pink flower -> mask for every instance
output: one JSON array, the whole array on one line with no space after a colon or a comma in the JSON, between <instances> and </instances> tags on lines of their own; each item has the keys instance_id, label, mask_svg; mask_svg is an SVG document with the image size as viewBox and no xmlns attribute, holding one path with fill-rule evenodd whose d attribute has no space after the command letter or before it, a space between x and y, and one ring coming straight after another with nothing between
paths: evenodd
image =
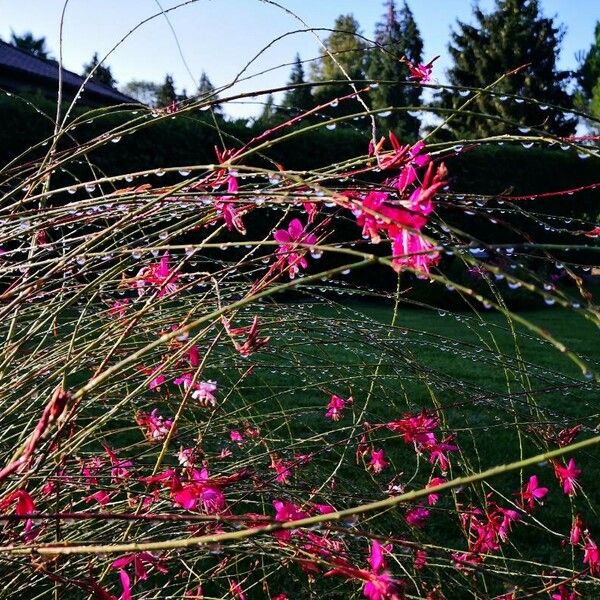
<instances>
[{"instance_id":1,"label":"pink flower","mask_svg":"<svg viewBox=\"0 0 600 600\"><path fill-rule=\"evenodd\" d=\"M93 457L82 464L81 473L85 480L86 486L98 485L98 480L96 476L104 466L103 460L99 457Z\"/></svg>"},{"instance_id":2,"label":"pink flower","mask_svg":"<svg viewBox=\"0 0 600 600\"><path fill-rule=\"evenodd\" d=\"M5 496L0 502L0 511L6 511L6 509L14 505L15 514L20 515L27 515L35 512L35 504L33 499L27 491L18 489Z\"/></svg>"},{"instance_id":3,"label":"pink flower","mask_svg":"<svg viewBox=\"0 0 600 600\"><path fill-rule=\"evenodd\" d=\"M345 399L333 394L327 406L326 418L328 418L334 421L339 421L342 416L342 412L346 405L352 403L352 397Z\"/></svg>"},{"instance_id":4,"label":"pink flower","mask_svg":"<svg viewBox=\"0 0 600 600\"><path fill-rule=\"evenodd\" d=\"M337 559L335 568L327 572L325 576L340 575L352 579L356 579L365 581L363 588L363 595L370 600L400 600L404 597L402 593L403 582L394 580L385 568L384 552L391 552L391 545L382 546L379 541L373 540L371 544L370 558L369 559L370 569L360 569L353 566L344 559Z\"/></svg>"},{"instance_id":5,"label":"pink flower","mask_svg":"<svg viewBox=\"0 0 600 600\"><path fill-rule=\"evenodd\" d=\"M149 442L159 442L164 440L167 436L173 425L173 421L169 419L165 419L159 415L157 409L153 409L150 414L140 411L136 414L136 422L144 431L146 438Z\"/></svg>"},{"instance_id":6,"label":"pink flower","mask_svg":"<svg viewBox=\"0 0 600 600\"><path fill-rule=\"evenodd\" d=\"M377 540L373 540L371 546L371 551L369 560L371 571L366 573L367 581L363 587L363 595L370 600L401 600L399 583L394 581L385 567L384 552L391 552L391 545L382 546Z\"/></svg>"},{"instance_id":7,"label":"pink flower","mask_svg":"<svg viewBox=\"0 0 600 600\"><path fill-rule=\"evenodd\" d=\"M161 565L159 559L149 552L141 552L137 553L124 555L113 561L110 568L118 569L123 591L121 600L131 600L131 580L125 568L132 564L135 578L135 579L144 581L148 579L146 565L154 566L160 573L166 573L167 569Z\"/></svg>"},{"instance_id":8,"label":"pink flower","mask_svg":"<svg viewBox=\"0 0 600 600\"><path fill-rule=\"evenodd\" d=\"M240 432L236 430L232 430L229 435L230 439L234 442L238 444L242 444L244 442L244 438Z\"/></svg>"},{"instance_id":9,"label":"pink flower","mask_svg":"<svg viewBox=\"0 0 600 600\"><path fill-rule=\"evenodd\" d=\"M448 436L440 442L436 442L432 444L423 445L423 450L424 450L430 453L429 462L434 465L439 464L442 473L446 473L449 467L449 460L446 453L452 451L456 451L459 449L456 445L449 443L453 438L453 436Z\"/></svg>"},{"instance_id":10,"label":"pink flower","mask_svg":"<svg viewBox=\"0 0 600 600\"><path fill-rule=\"evenodd\" d=\"M178 454L178 460L181 466L186 467L193 467L195 463L196 459L195 452L193 448L181 448Z\"/></svg>"},{"instance_id":11,"label":"pink flower","mask_svg":"<svg viewBox=\"0 0 600 600\"><path fill-rule=\"evenodd\" d=\"M440 56L435 56L429 63L425 64L419 63L416 67L411 61L405 60L410 74L409 79L423 83L429 82L433 67L432 68L433 63Z\"/></svg>"},{"instance_id":12,"label":"pink flower","mask_svg":"<svg viewBox=\"0 0 600 600\"><path fill-rule=\"evenodd\" d=\"M358 225L363 227L362 238L369 239L374 243L378 243L381 239L380 232L386 232L392 237L400 232L402 227L407 227L420 230L426 223L425 217L411 212L402 207L392 206L388 192L372 191L367 194L362 202L362 206L353 210Z\"/></svg>"},{"instance_id":13,"label":"pink flower","mask_svg":"<svg viewBox=\"0 0 600 600\"><path fill-rule=\"evenodd\" d=\"M583 562L588 565L590 574L593 576L600 574L600 551L592 538L588 535L586 538L584 545L584 555Z\"/></svg>"},{"instance_id":14,"label":"pink flower","mask_svg":"<svg viewBox=\"0 0 600 600\"><path fill-rule=\"evenodd\" d=\"M315 235L306 233L304 227L299 219L293 219L289 224L287 230L282 229L274 231L274 238L280 245L278 252L289 267L289 275L292 280L296 276L301 268L306 269L308 264L304 256L306 252L306 248L298 248L298 244L304 244L310 246L316 244L317 240Z\"/></svg>"},{"instance_id":15,"label":"pink flower","mask_svg":"<svg viewBox=\"0 0 600 600\"><path fill-rule=\"evenodd\" d=\"M420 505L408 511L405 517L407 524L412 527L419 528L423 527L427 521L430 515L429 509L425 508L424 506Z\"/></svg>"},{"instance_id":16,"label":"pink flower","mask_svg":"<svg viewBox=\"0 0 600 600\"><path fill-rule=\"evenodd\" d=\"M191 367L193 368L198 367L200 363L200 359L199 350L196 345L192 345L189 350L188 355L188 359Z\"/></svg>"},{"instance_id":17,"label":"pink flower","mask_svg":"<svg viewBox=\"0 0 600 600\"><path fill-rule=\"evenodd\" d=\"M499 538L504 542L506 542L508 538L508 534L513 521L514 522L519 521L521 518L520 514L516 511L511 509L498 508L499 515L502 515L502 521L497 529Z\"/></svg>"},{"instance_id":18,"label":"pink flower","mask_svg":"<svg viewBox=\"0 0 600 600\"><path fill-rule=\"evenodd\" d=\"M565 494L570 496L575 495L577 484L577 477L581 474L581 470L577 467L573 458L571 458L566 468L557 462L553 462L555 474L559 480Z\"/></svg>"},{"instance_id":19,"label":"pink flower","mask_svg":"<svg viewBox=\"0 0 600 600\"><path fill-rule=\"evenodd\" d=\"M95 501L102 506L104 506L108 504L110 500L110 496L105 490L101 490L84 498L86 502L90 503Z\"/></svg>"},{"instance_id":20,"label":"pink flower","mask_svg":"<svg viewBox=\"0 0 600 600\"><path fill-rule=\"evenodd\" d=\"M393 255L392 262L393 268L398 272L408 268L414 270L421 277L426 277L429 273L431 266L436 265L439 261L440 254L431 243L418 233L406 229L402 229L394 236L392 246Z\"/></svg>"},{"instance_id":21,"label":"pink flower","mask_svg":"<svg viewBox=\"0 0 600 600\"><path fill-rule=\"evenodd\" d=\"M123 318L125 314L127 307L129 303L129 299L125 299L121 301L115 301L109 310L109 314L112 316L116 316L119 318Z\"/></svg>"},{"instance_id":22,"label":"pink flower","mask_svg":"<svg viewBox=\"0 0 600 600\"><path fill-rule=\"evenodd\" d=\"M578 513L573 520L572 527L570 532L570 536L569 540L572 545L578 545L581 539L583 528L583 521L580 515Z\"/></svg>"},{"instance_id":23,"label":"pink flower","mask_svg":"<svg viewBox=\"0 0 600 600\"><path fill-rule=\"evenodd\" d=\"M386 427L391 431L402 434L405 443L414 443L419 445L432 444L436 442L435 436L432 431L439 426L439 421L436 415L431 414L426 411L422 411L416 415L409 415L399 420L387 423Z\"/></svg>"},{"instance_id":24,"label":"pink flower","mask_svg":"<svg viewBox=\"0 0 600 600\"><path fill-rule=\"evenodd\" d=\"M202 406L215 408L217 401L214 393L217 388L216 381L206 381L200 382L192 393L192 397L199 402Z\"/></svg>"},{"instance_id":25,"label":"pink flower","mask_svg":"<svg viewBox=\"0 0 600 600\"><path fill-rule=\"evenodd\" d=\"M446 185L447 170L443 163L437 168L435 176L433 170L434 164L430 163L422 182L413 192L410 197L409 203L409 208L427 217L433 210L433 197L438 190Z\"/></svg>"},{"instance_id":26,"label":"pink flower","mask_svg":"<svg viewBox=\"0 0 600 600\"><path fill-rule=\"evenodd\" d=\"M159 374L152 379L151 380L148 385L150 390L153 390L158 389L165 383L166 379L166 378L163 374ZM158 366L154 371L154 372L158 371L161 367L162 366Z\"/></svg>"},{"instance_id":27,"label":"pink flower","mask_svg":"<svg viewBox=\"0 0 600 600\"><path fill-rule=\"evenodd\" d=\"M230 579L230 592L232 595L240 600L246 600L246 595L237 581L232 579L231 581Z\"/></svg>"},{"instance_id":28,"label":"pink flower","mask_svg":"<svg viewBox=\"0 0 600 600\"><path fill-rule=\"evenodd\" d=\"M447 481L441 477L433 477L429 482L426 487L429 488L438 486ZM428 495L428 504L431 506L435 505L439 499L439 493L432 493Z\"/></svg>"},{"instance_id":29,"label":"pink flower","mask_svg":"<svg viewBox=\"0 0 600 600\"><path fill-rule=\"evenodd\" d=\"M427 553L423 550L417 549L415 553L415 557L413 565L416 570L420 570L424 568L427 564Z\"/></svg>"},{"instance_id":30,"label":"pink flower","mask_svg":"<svg viewBox=\"0 0 600 600\"><path fill-rule=\"evenodd\" d=\"M216 211L223 219L228 230L236 229L240 234L245 235L246 231L242 218L244 214L245 210L239 210L236 206L235 200L229 197L223 197L222 199L215 201L214 205Z\"/></svg>"},{"instance_id":31,"label":"pink flower","mask_svg":"<svg viewBox=\"0 0 600 600\"><path fill-rule=\"evenodd\" d=\"M426 153L422 154L422 152L425 148L425 144L423 141L419 141L408 149L405 159L407 163L402 170L396 182L396 186L402 193L406 188L417 180L417 168L421 168L429 163L431 159L429 154Z\"/></svg>"},{"instance_id":32,"label":"pink flower","mask_svg":"<svg viewBox=\"0 0 600 600\"><path fill-rule=\"evenodd\" d=\"M181 488L174 491L172 495L174 502L187 510L194 510L198 506L205 512L209 514L220 513L225 507L225 497L217 481L213 481L209 479L208 469L204 468L200 471L193 469L191 471L191 480L189 484L181 486Z\"/></svg>"},{"instance_id":33,"label":"pink flower","mask_svg":"<svg viewBox=\"0 0 600 600\"><path fill-rule=\"evenodd\" d=\"M561 584L558 588L556 592L551 596L552 600L576 600L578 594L574 591L569 589L565 584Z\"/></svg>"},{"instance_id":34,"label":"pink flower","mask_svg":"<svg viewBox=\"0 0 600 600\"><path fill-rule=\"evenodd\" d=\"M271 456L271 463L270 467L275 470L276 474L275 481L284 484L288 484L291 476L292 478L292 473L291 466L285 462L275 454Z\"/></svg>"},{"instance_id":35,"label":"pink flower","mask_svg":"<svg viewBox=\"0 0 600 600\"><path fill-rule=\"evenodd\" d=\"M535 507L535 502L543 499L548 494L548 488L538 486L538 479L536 475L532 475L521 494L522 498L523 506L531 510Z\"/></svg>"},{"instance_id":36,"label":"pink flower","mask_svg":"<svg viewBox=\"0 0 600 600\"><path fill-rule=\"evenodd\" d=\"M384 450L377 450L371 449L371 457L370 461L367 468L377 474L378 474L390 464L384 459Z\"/></svg>"},{"instance_id":37,"label":"pink flower","mask_svg":"<svg viewBox=\"0 0 600 600\"><path fill-rule=\"evenodd\" d=\"M178 289L176 283L178 276L175 272L171 271L169 264L169 252L165 251L159 263L146 266L139 270L136 279L136 285L139 297L145 294L145 285L152 285L157 287L159 291L158 296L162 297L166 295L175 293Z\"/></svg>"},{"instance_id":38,"label":"pink flower","mask_svg":"<svg viewBox=\"0 0 600 600\"><path fill-rule=\"evenodd\" d=\"M300 509L301 508L297 505L288 501L276 500L272 502L276 512L275 519L278 522L294 521L308 517L308 513ZM274 533L274 536L281 541L289 541L296 532L289 530L282 530Z\"/></svg>"},{"instance_id":39,"label":"pink flower","mask_svg":"<svg viewBox=\"0 0 600 600\"><path fill-rule=\"evenodd\" d=\"M116 454L109 446L105 445L105 450L109 457L112 466L111 471L111 479L112 483L117 484L123 479L129 478L131 468L133 467L132 461L125 459L119 459Z\"/></svg>"},{"instance_id":40,"label":"pink flower","mask_svg":"<svg viewBox=\"0 0 600 600\"><path fill-rule=\"evenodd\" d=\"M241 356L245 358L262 347L268 344L270 337L259 337L259 318L255 316L251 325L247 327L231 328L229 320L224 317L221 319L226 332L227 332L233 342L235 348ZM247 337L242 343L235 338L241 336Z\"/></svg>"}]
</instances>

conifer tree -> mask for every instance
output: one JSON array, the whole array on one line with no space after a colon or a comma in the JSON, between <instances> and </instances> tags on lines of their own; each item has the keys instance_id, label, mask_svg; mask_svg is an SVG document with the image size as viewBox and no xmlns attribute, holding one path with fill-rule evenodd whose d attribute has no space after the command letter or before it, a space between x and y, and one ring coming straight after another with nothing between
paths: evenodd
<instances>
[{"instance_id":1,"label":"conifer tree","mask_svg":"<svg viewBox=\"0 0 600 600\"><path fill-rule=\"evenodd\" d=\"M172 103L177 101L177 94L174 85L174 80L171 75L167 74L164 82L158 89L156 94L156 98L157 106L162 107L169 107Z\"/></svg>"},{"instance_id":2,"label":"conifer tree","mask_svg":"<svg viewBox=\"0 0 600 600\"><path fill-rule=\"evenodd\" d=\"M12 31L10 44L35 56L44 59L48 59L52 60L52 58L46 44L46 37L37 38L30 32L19 35Z\"/></svg>"},{"instance_id":3,"label":"conifer tree","mask_svg":"<svg viewBox=\"0 0 600 600\"><path fill-rule=\"evenodd\" d=\"M199 82L197 93L198 99L205 99L214 102L218 99L218 95L214 86L205 71L202 71ZM222 113L222 107L218 102L212 105L213 110L217 113Z\"/></svg>"},{"instance_id":4,"label":"conifer tree","mask_svg":"<svg viewBox=\"0 0 600 600\"><path fill-rule=\"evenodd\" d=\"M407 66L402 61L403 56L416 65L422 62L423 41L413 15L405 1L398 11L394 0L386 0L386 11L383 22L378 23L375 35L376 47L369 53L367 72L370 79L394 81L392 84L382 84L369 94L373 108L413 106L420 104L422 89L419 85L407 84L408 74ZM420 123L418 119L405 112L394 111L387 120L388 126L400 136L415 139L418 135Z\"/></svg>"},{"instance_id":5,"label":"conifer tree","mask_svg":"<svg viewBox=\"0 0 600 600\"><path fill-rule=\"evenodd\" d=\"M90 63L84 65L83 74L82 72L83 77L87 77L95 68L92 78L95 81L101 83L110 87L114 87L117 82L113 76L109 66L101 65L99 60L98 53L95 52Z\"/></svg>"},{"instance_id":6,"label":"conifer tree","mask_svg":"<svg viewBox=\"0 0 600 600\"><path fill-rule=\"evenodd\" d=\"M578 85L578 95L582 108L587 111L593 116L600 119L600 21L597 21L595 29L595 39L588 52L582 56L581 65L577 73Z\"/></svg>"},{"instance_id":7,"label":"conifer tree","mask_svg":"<svg viewBox=\"0 0 600 600\"><path fill-rule=\"evenodd\" d=\"M311 75L314 82L336 81L336 82L315 87L313 93L316 103L320 104L352 92L352 88L346 82L348 77L352 80L363 79L365 75L365 61L366 43L360 36L360 26L351 14L339 16L335 21L334 30L324 41L327 51L323 50L319 60L312 66ZM357 101L343 103L330 112L336 115L345 114L363 109Z\"/></svg>"},{"instance_id":8,"label":"conifer tree","mask_svg":"<svg viewBox=\"0 0 600 600\"><path fill-rule=\"evenodd\" d=\"M282 105L288 112L293 111L294 114L302 113L308 110L314 106L314 101L310 87L306 85L305 75L303 65L299 54L296 54L294 65L290 74L288 85L299 86L290 89L285 92L284 97L282 101Z\"/></svg>"},{"instance_id":9,"label":"conifer tree","mask_svg":"<svg viewBox=\"0 0 600 600\"><path fill-rule=\"evenodd\" d=\"M452 32L449 51L454 63L448 72L448 79L452 85L481 88L486 87L502 76L518 68L518 72L508 76L495 87L496 95L482 94L467 110L500 117L513 122L513 124L480 116L458 114L452 120L449 127L460 135L483 136L517 132L519 126L529 126L548 130L559 135L572 134L576 123L574 119L566 117L562 111L549 108L545 103L557 105L569 109L573 102L564 88L569 74L556 68L564 29L542 14L539 0L496 0L493 11L486 13L475 4L474 10L475 24L469 24L458 21L456 30ZM441 105L456 108L464 100L455 93L442 92ZM537 100L539 103L523 102L503 98L503 94L512 94Z\"/></svg>"}]
</instances>

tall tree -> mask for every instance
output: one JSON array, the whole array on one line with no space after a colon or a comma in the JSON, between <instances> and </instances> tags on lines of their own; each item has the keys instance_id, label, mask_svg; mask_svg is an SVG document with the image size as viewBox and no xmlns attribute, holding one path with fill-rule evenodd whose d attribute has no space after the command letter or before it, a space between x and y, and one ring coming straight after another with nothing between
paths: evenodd
<instances>
[{"instance_id":1,"label":"tall tree","mask_svg":"<svg viewBox=\"0 0 600 600\"><path fill-rule=\"evenodd\" d=\"M273 95L269 94L266 99L261 113L257 119L257 123L262 129L267 128L273 125L277 118L277 111Z\"/></svg>"},{"instance_id":2,"label":"tall tree","mask_svg":"<svg viewBox=\"0 0 600 600\"><path fill-rule=\"evenodd\" d=\"M416 65L422 62L423 41L413 15L406 2L397 10L394 0L386 0L386 11L383 22L378 23L375 34L376 47L369 52L367 72L370 79L392 81L392 84L382 84L370 93L373 108L414 106L420 104L422 88L418 85L407 83L408 69L402 61L403 56ZM387 120L388 126L402 137L417 138L421 121L405 112L394 111Z\"/></svg>"},{"instance_id":3,"label":"tall tree","mask_svg":"<svg viewBox=\"0 0 600 600\"><path fill-rule=\"evenodd\" d=\"M172 103L177 101L177 95L174 84L174 80L171 75L167 74L163 84L159 86L157 90L156 97L157 106L162 107L169 107Z\"/></svg>"},{"instance_id":4,"label":"tall tree","mask_svg":"<svg viewBox=\"0 0 600 600\"><path fill-rule=\"evenodd\" d=\"M581 56L581 64L577 73L578 87L578 94L581 106L593 116L600 119L600 21L597 21L595 29L595 39L588 52Z\"/></svg>"},{"instance_id":5,"label":"tall tree","mask_svg":"<svg viewBox=\"0 0 600 600\"><path fill-rule=\"evenodd\" d=\"M296 54L295 61L290 74L288 85L295 86L287 90L284 95L282 102L282 108L287 109L287 113L300 114L310 109L315 105L310 86L306 85L305 74L302 62L299 54Z\"/></svg>"},{"instance_id":6,"label":"tall tree","mask_svg":"<svg viewBox=\"0 0 600 600\"><path fill-rule=\"evenodd\" d=\"M218 95L214 86L205 71L202 71L200 78L198 87L197 92L198 99L202 100L203 99L214 102L218 99ZM212 105L214 111L218 113L222 113L222 107L218 102Z\"/></svg>"},{"instance_id":7,"label":"tall tree","mask_svg":"<svg viewBox=\"0 0 600 600\"><path fill-rule=\"evenodd\" d=\"M121 87L121 91L126 94L137 100L141 103L153 107L157 106L157 96L159 85L153 82L140 80L133 80Z\"/></svg>"},{"instance_id":8,"label":"tall tree","mask_svg":"<svg viewBox=\"0 0 600 600\"><path fill-rule=\"evenodd\" d=\"M27 32L21 35L18 35L12 30L10 44L35 56L44 59L51 59L50 52L46 44L46 38L44 37L36 38L31 32Z\"/></svg>"},{"instance_id":9,"label":"tall tree","mask_svg":"<svg viewBox=\"0 0 600 600\"><path fill-rule=\"evenodd\" d=\"M561 135L573 133L576 123L562 112L537 103L521 102L502 98L502 94L512 94L567 108L572 107L572 100L564 88L569 73L557 69L557 62L564 33L563 27L555 25L553 19L542 16L539 0L496 0L494 8L490 13L485 13L475 4L474 9L475 25L457 22L457 30L452 32L449 50L454 63L448 72L448 79L452 85L481 88L489 85L502 76L520 67L519 71L504 78L494 89L497 95L481 94L468 110L509 119L513 124L474 115L456 114L449 127L460 134L483 136L516 132L518 126L534 126ZM464 99L444 91L441 95L443 105L456 108Z\"/></svg>"},{"instance_id":10,"label":"tall tree","mask_svg":"<svg viewBox=\"0 0 600 600\"><path fill-rule=\"evenodd\" d=\"M312 65L311 73L313 82L336 81L333 83L315 87L314 96L317 103L323 103L352 92L351 87L346 83L347 77L353 80L365 78L365 60L366 44L360 36L360 26L351 14L341 15L336 19L332 33L323 41L326 49L322 50L319 60ZM345 102L330 112L334 114L345 114L361 109L357 102Z\"/></svg>"},{"instance_id":11,"label":"tall tree","mask_svg":"<svg viewBox=\"0 0 600 600\"><path fill-rule=\"evenodd\" d=\"M100 64L98 53L95 52L90 63L84 65L84 69L82 74L85 78L93 71L92 79L97 82L101 83L110 87L114 87L117 83L112 74L110 67Z\"/></svg>"}]
</instances>

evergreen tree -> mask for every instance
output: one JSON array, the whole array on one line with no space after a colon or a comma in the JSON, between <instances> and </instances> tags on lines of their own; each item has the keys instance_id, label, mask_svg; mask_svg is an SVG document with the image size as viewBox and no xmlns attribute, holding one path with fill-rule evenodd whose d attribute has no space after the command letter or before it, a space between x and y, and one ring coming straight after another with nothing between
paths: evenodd
<instances>
[{"instance_id":1,"label":"evergreen tree","mask_svg":"<svg viewBox=\"0 0 600 600\"><path fill-rule=\"evenodd\" d=\"M177 101L177 94L174 85L174 80L171 75L167 74L164 83L157 89L156 98L157 106L162 107L169 107L172 103Z\"/></svg>"},{"instance_id":2,"label":"evergreen tree","mask_svg":"<svg viewBox=\"0 0 600 600\"><path fill-rule=\"evenodd\" d=\"M287 109L286 113L300 114L310 109L314 106L314 102L310 86L304 85L306 83L303 65L299 54L297 54L295 60L288 83L291 86L300 86L289 89L285 93L282 102L282 106Z\"/></svg>"},{"instance_id":3,"label":"evergreen tree","mask_svg":"<svg viewBox=\"0 0 600 600\"><path fill-rule=\"evenodd\" d=\"M219 99L214 86L205 72L203 71L200 78L197 94L199 100L206 99L213 102ZM212 105L215 112L220 113L223 111L221 105L217 103Z\"/></svg>"},{"instance_id":4,"label":"evergreen tree","mask_svg":"<svg viewBox=\"0 0 600 600\"><path fill-rule=\"evenodd\" d=\"M596 23L595 32L595 40L588 52L581 57L581 66L577 73L579 104L593 116L600 119L600 21Z\"/></svg>"},{"instance_id":5,"label":"evergreen tree","mask_svg":"<svg viewBox=\"0 0 600 600\"><path fill-rule=\"evenodd\" d=\"M128 95L137 100L141 103L153 107L157 106L157 95L159 87L156 83L148 81L137 80L133 80L121 87L121 91L125 94Z\"/></svg>"},{"instance_id":6,"label":"evergreen tree","mask_svg":"<svg viewBox=\"0 0 600 600\"><path fill-rule=\"evenodd\" d=\"M271 126L276 122L277 118L277 110L275 106L274 98L272 94L269 94L266 99L261 113L257 120L257 122L262 130Z\"/></svg>"},{"instance_id":7,"label":"evergreen tree","mask_svg":"<svg viewBox=\"0 0 600 600\"><path fill-rule=\"evenodd\" d=\"M46 37L35 38L31 32L27 32L22 35L18 35L12 30L10 44L35 56L44 59L52 59L52 58L46 45Z\"/></svg>"},{"instance_id":8,"label":"evergreen tree","mask_svg":"<svg viewBox=\"0 0 600 600\"><path fill-rule=\"evenodd\" d=\"M376 47L369 53L367 71L369 78L376 80L391 80L393 84L382 84L369 94L373 108L413 106L420 105L422 87L407 83L408 69L401 60L404 56L415 65L422 62L423 41L412 13L406 3L397 11L394 0L387 0L385 20L377 25L375 36ZM420 124L419 120L405 112L394 111L387 120L388 126L403 138L417 138Z\"/></svg>"},{"instance_id":9,"label":"evergreen tree","mask_svg":"<svg viewBox=\"0 0 600 600\"><path fill-rule=\"evenodd\" d=\"M95 82L101 83L110 87L114 87L117 82L112 75L110 67L99 64L98 52L95 52L90 63L84 65L84 69L82 75L86 77L95 69L92 78Z\"/></svg>"},{"instance_id":10,"label":"evergreen tree","mask_svg":"<svg viewBox=\"0 0 600 600\"><path fill-rule=\"evenodd\" d=\"M363 79L365 74L365 59L366 45L363 39L359 37L360 29L359 24L352 15L339 15L335 22L334 31L323 41L327 51L323 50L318 61L312 65L311 73L313 82L332 81L337 82L315 87L313 92L316 103L320 104L352 92L352 88L346 82L348 77L353 80ZM335 115L346 114L363 109L357 101L350 102L346 101L330 112Z\"/></svg>"},{"instance_id":11,"label":"evergreen tree","mask_svg":"<svg viewBox=\"0 0 600 600\"><path fill-rule=\"evenodd\" d=\"M452 32L449 48L454 64L448 72L448 79L452 85L482 88L489 85L502 76L519 67L523 67L519 72L508 76L494 88L496 95L482 94L467 110L503 117L515 125L472 115L456 114L449 125L458 135L483 136L517 132L517 126L531 126L549 130L556 134L567 135L574 131L575 121L564 116L562 112L525 101L521 103L502 98L502 94L513 94L568 108L573 104L564 87L568 74L557 70L557 61L564 32L561 26L556 26L551 18L544 17L541 12L539 0L496 0L494 10L486 14L476 4L474 8L475 25L458 22L456 31ZM442 92L440 101L443 106L455 108L464 101L454 93Z\"/></svg>"}]
</instances>

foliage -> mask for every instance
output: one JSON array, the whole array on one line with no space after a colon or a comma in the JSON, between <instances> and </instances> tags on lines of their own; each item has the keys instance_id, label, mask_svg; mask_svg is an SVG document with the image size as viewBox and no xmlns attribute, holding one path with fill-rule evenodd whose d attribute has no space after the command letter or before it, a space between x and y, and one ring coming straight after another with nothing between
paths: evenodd
<instances>
[{"instance_id":1,"label":"foliage","mask_svg":"<svg viewBox=\"0 0 600 600\"><path fill-rule=\"evenodd\" d=\"M593 480L598 457L597 400L600 383L600 356L593 342L600 320L597 292L588 272L597 262L597 143L533 130L493 140L427 138L405 145L365 114L337 118L319 109L286 120L270 101L269 124L227 120L210 112L206 96L160 107L122 106L65 113L66 106L10 95L1 100L9 131L22 124L19 154L0 167L0 402L0 569L6 582L0 597L73 598L251 598L494 599L595 597L600 587L597 514L600 493ZM432 65L406 65L421 83ZM527 301L546 310L516 312ZM365 106L378 87L363 90Z\"/></svg>"},{"instance_id":2,"label":"foliage","mask_svg":"<svg viewBox=\"0 0 600 600\"><path fill-rule=\"evenodd\" d=\"M198 98L203 101L210 101L213 110L218 114L222 114L222 106L217 102L218 98L218 94L214 86L210 80L207 74L203 71L200 78L197 93Z\"/></svg>"},{"instance_id":3,"label":"foliage","mask_svg":"<svg viewBox=\"0 0 600 600\"><path fill-rule=\"evenodd\" d=\"M313 92L316 103L320 104L332 101L353 91L351 86L343 81L348 80L360 80L365 78L365 54L367 46L360 34L360 26L358 22L351 14L338 16L334 24L333 31L324 41L325 49L321 51L319 60L311 66L311 81L318 83L323 82L330 82L314 87ZM330 109L331 114L347 114L360 109L355 100L340 103L337 107Z\"/></svg>"},{"instance_id":4,"label":"foliage","mask_svg":"<svg viewBox=\"0 0 600 600\"><path fill-rule=\"evenodd\" d=\"M156 102L158 107L167 107L178 100L178 97L174 85L174 80L172 76L167 74L162 85L157 88L156 95Z\"/></svg>"},{"instance_id":5,"label":"foliage","mask_svg":"<svg viewBox=\"0 0 600 600\"><path fill-rule=\"evenodd\" d=\"M553 107L569 108L572 104L564 85L569 74L558 70L556 64L564 31L553 20L542 15L538 0L495 0L494 10L487 14L476 4L473 9L475 24L458 22L448 49L454 62L448 73L450 83L459 87L482 88L502 79L493 86L494 94L479 94L469 108L479 115L466 114L458 115L447 125L455 132L485 136L517 132L520 125L551 131L559 135L568 135L574 132L575 121ZM442 106L458 108L465 99L444 91L441 95ZM506 96L535 98L537 103L507 103L502 99ZM499 116L501 120L490 119L487 115Z\"/></svg>"},{"instance_id":6,"label":"foliage","mask_svg":"<svg viewBox=\"0 0 600 600\"><path fill-rule=\"evenodd\" d=\"M31 32L27 32L21 35L19 35L12 31L10 43L14 46L39 58L52 60L49 49L47 47L45 37L36 38Z\"/></svg>"},{"instance_id":7,"label":"foliage","mask_svg":"<svg viewBox=\"0 0 600 600\"><path fill-rule=\"evenodd\" d=\"M303 65L299 54L297 54L289 78L288 85L291 86L285 93L281 105L288 115L292 116L304 113L314 107L315 103L312 95L311 88L306 83Z\"/></svg>"},{"instance_id":8,"label":"foliage","mask_svg":"<svg viewBox=\"0 0 600 600\"><path fill-rule=\"evenodd\" d=\"M154 82L138 80L133 80L121 87L121 92L136 99L143 104L152 107L157 106L157 97L159 86Z\"/></svg>"},{"instance_id":9,"label":"foliage","mask_svg":"<svg viewBox=\"0 0 600 600\"><path fill-rule=\"evenodd\" d=\"M595 29L595 38L594 42L589 49L582 57L580 68L577 74L579 89L583 98L584 108L593 116L600 119L600 21L597 21Z\"/></svg>"},{"instance_id":10,"label":"foliage","mask_svg":"<svg viewBox=\"0 0 600 600\"><path fill-rule=\"evenodd\" d=\"M421 86L407 82L407 70L404 59L408 59L413 64L417 65L422 62L423 43L416 23L408 5L405 1L398 12L394 0L388 0L385 20L377 25L375 36L376 47L368 53L367 74L372 79L392 82L380 85L371 95L373 108L404 107L415 107L421 104ZM418 136L420 123L418 118L412 116L405 111L397 110L388 119L389 127L403 139L415 140Z\"/></svg>"},{"instance_id":11,"label":"foliage","mask_svg":"<svg viewBox=\"0 0 600 600\"><path fill-rule=\"evenodd\" d=\"M95 52L90 63L84 65L82 76L86 77L93 71L92 79L110 87L115 87L117 82L112 75L110 67L100 63L98 53Z\"/></svg>"}]
</instances>

